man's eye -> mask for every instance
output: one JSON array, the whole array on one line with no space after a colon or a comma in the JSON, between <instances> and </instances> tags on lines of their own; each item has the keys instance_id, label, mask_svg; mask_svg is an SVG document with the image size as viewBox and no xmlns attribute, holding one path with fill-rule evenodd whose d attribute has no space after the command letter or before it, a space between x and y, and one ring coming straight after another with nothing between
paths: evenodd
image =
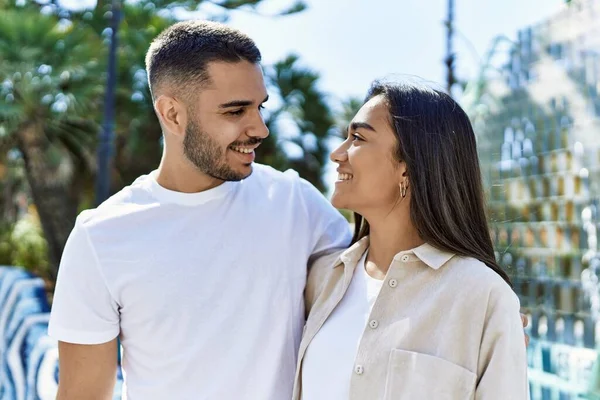
<instances>
[{"instance_id":1,"label":"man's eye","mask_svg":"<svg viewBox=\"0 0 600 400\"><path fill-rule=\"evenodd\" d=\"M243 114L245 110L246 109L238 109L240 110L231 111L227 113L227 114L235 116L239 116Z\"/></svg>"}]
</instances>

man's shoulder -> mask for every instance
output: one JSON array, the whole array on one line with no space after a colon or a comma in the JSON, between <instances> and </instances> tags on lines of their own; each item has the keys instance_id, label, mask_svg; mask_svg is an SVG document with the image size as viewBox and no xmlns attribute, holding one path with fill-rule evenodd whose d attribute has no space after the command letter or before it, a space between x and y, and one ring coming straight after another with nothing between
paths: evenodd
<instances>
[{"instance_id":1,"label":"man's shoulder","mask_svg":"<svg viewBox=\"0 0 600 400\"><path fill-rule=\"evenodd\" d=\"M97 207L85 210L78 215L77 224L87 228L95 227L99 225L111 224L116 224L124 218L148 208L156 202L147 189L148 179L150 179L146 174L136 179L132 184L125 187L113 195Z\"/></svg>"},{"instance_id":2,"label":"man's shoulder","mask_svg":"<svg viewBox=\"0 0 600 400\"><path fill-rule=\"evenodd\" d=\"M289 169L283 172L272 167L268 165L261 164L255 163L253 166L253 172L250 178L267 184L293 184L298 183L303 180L299 176L298 172L292 169Z\"/></svg>"},{"instance_id":3,"label":"man's shoulder","mask_svg":"<svg viewBox=\"0 0 600 400\"><path fill-rule=\"evenodd\" d=\"M307 191L313 190L318 192L311 183L300 177L297 171L290 169L282 172L270 166L261 164L253 164L253 174L247 180L254 188L258 188L260 192L267 194L282 193L287 197L292 196L299 196L304 197Z\"/></svg>"},{"instance_id":4,"label":"man's shoulder","mask_svg":"<svg viewBox=\"0 0 600 400\"><path fill-rule=\"evenodd\" d=\"M261 188L262 193L280 193L287 199L293 199L299 201L308 212L315 212L319 210L329 213L334 213L339 214L331 205L324 195L311 183L299 175L297 171L289 169L284 172L279 171L269 166L256 164L253 173L255 181Z\"/></svg>"}]
</instances>

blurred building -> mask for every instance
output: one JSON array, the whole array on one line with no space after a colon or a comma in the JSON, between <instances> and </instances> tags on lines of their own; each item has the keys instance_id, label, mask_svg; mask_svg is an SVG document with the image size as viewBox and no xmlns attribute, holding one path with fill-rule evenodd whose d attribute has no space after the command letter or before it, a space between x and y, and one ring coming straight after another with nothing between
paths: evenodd
<instances>
[{"instance_id":1,"label":"blurred building","mask_svg":"<svg viewBox=\"0 0 600 400\"><path fill-rule=\"evenodd\" d=\"M499 259L510 274L524 310L530 314L530 333L532 340L529 350L531 399L573 399L587 391L597 356L596 347L600 340L600 325L592 309L597 311L599 301L588 293L598 293L597 274L589 268L597 252L596 232L600 225L600 0L575 0L551 19L519 32L518 41L511 48L509 60L489 83L472 116L477 134L494 240Z\"/></svg>"}]
</instances>

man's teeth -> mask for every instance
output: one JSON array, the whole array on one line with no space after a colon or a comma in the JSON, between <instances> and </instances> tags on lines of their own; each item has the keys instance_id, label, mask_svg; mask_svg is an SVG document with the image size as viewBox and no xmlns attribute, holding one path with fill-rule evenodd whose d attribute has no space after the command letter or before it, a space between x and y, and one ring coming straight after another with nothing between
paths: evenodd
<instances>
[{"instance_id":1,"label":"man's teeth","mask_svg":"<svg viewBox=\"0 0 600 400\"><path fill-rule=\"evenodd\" d=\"M249 149L234 147L232 147L233 150L242 153L249 154L253 152L255 150L253 149Z\"/></svg>"},{"instance_id":2,"label":"man's teeth","mask_svg":"<svg viewBox=\"0 0 600 400\"><path fill-rule=\"evenodd\" d=\"M338 175L338 180L343 181L352 179L352 175L350 174L341 173L339 174Z\"/></svg>"}]
</instances>

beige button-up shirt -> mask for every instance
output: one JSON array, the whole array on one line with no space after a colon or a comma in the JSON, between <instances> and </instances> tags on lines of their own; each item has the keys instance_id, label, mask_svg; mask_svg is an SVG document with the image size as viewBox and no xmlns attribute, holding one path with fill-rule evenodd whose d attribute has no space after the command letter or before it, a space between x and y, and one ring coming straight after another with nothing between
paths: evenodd
<instances>
[{"instance_id":1,"label":"beige button-up shirt","mask_svg":"<svg viewBox=\"0 0 600 400\"><path fill-rule=\"evenodd\" d=\"M348 366L351 375L350 390L352 400L422 400L466 400L471 399L526 400L528 395L526 349L517 296L500 276L480 261L440 251L427 243L412 250L399 253L394 258L368 320L377 322L366 324L353 365ZM300 400L302 391L302 361L307 348L320 328L343 297L350 283L356 266L369 244L368 237L361 240L346 251L319 260L310 270L305 296L308 316L299 353L293 399Z\"/></svg>"}]
</instances>

